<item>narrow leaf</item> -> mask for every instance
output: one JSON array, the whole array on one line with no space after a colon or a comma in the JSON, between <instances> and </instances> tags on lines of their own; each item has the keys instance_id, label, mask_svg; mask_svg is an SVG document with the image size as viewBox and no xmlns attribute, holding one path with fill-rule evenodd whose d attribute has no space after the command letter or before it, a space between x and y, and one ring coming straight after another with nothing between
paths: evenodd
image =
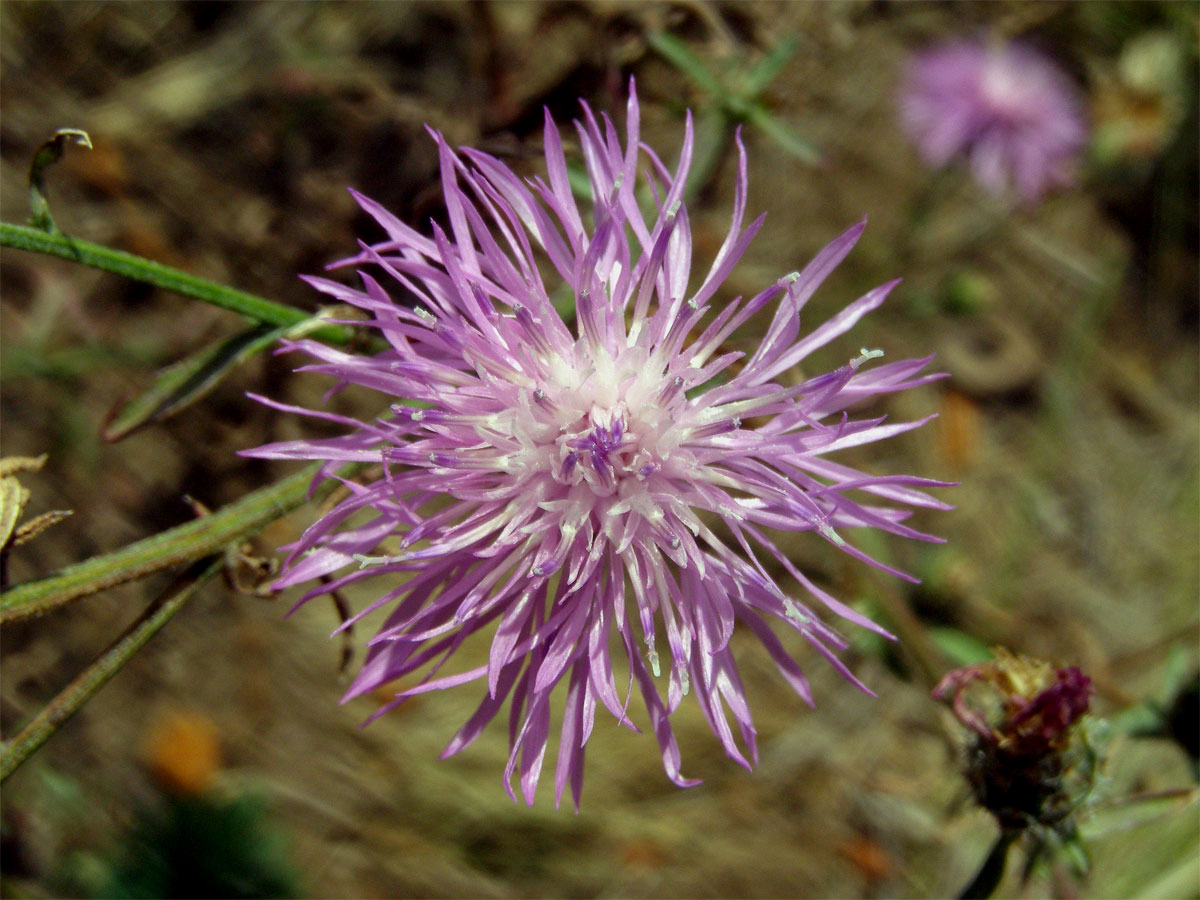
<instances>
[{"instance_id":1,"label":"narrow leaf","mask_svg":"<svg viewBox=\"0 0 1200 900\"><path fill-rule=\"evenodd\" d=\"M133 655L177 613L198 591L222 569L223 556L198 561L158 597L138 620L94 662L45 707L10 741L6 743L0 756L0 781L5 779L56 732L68 719L131 659Z\"/></svg>"},{"instance_id":2,"label":"narrow leaf","mask_svg":"<svg viewBox=\"0 0 1200 900\"><path fill-rule=\"evenodd\" d=\"M284 337L297 338L317 330L327 324L319 318L314 318L295 326L272 327L260 325L211 344L161 371L146 390L113 410L102 432L105 441L118 441L146 425L162 421L194 403L209 393L235 368Z\"/></svg>"},{"instance_id":3,"label":"narrow leaf","mask_svg":"<svg viewBox=\"0 0 1200 900\"><path fill-rule=\"evenodd\" d=\"M37 457L12 457L0 458L0 553L7 549L19 533L18 523L30 498L30 492L19 483L15 476L23 472L37 472L43 467L47 459L47 454Z\"/></svg>"},{"instance_id":4,"label":"narrow leaf","mask_svg":"<svg viewBox=\"0 0 1200 900\"><path fill-rule=\"evenodd\" d=\"M1189 787L1139 793L1109 800L1090 810L1087 820L1079 827L1085 840L1096 840L1106 836L1142 827L1190 811L1194 814L1200 803L1200 789Z\"/></svg>"},{"instance_id":5,"label":"narrow leaf","mask_svg":"<svg viewBox=\"0 0 1200 900\"><path fill-rule=\"evenodd\" d=\"M648 44L669 62L716 98L724 99L729 92L712 74L697 54L683 41L665 32L650 32L646 37Z\"/></svg>"},{"instance_id":6,"label":"narrow leaf","mask_svg":"<svg viewBox=\"0 0 1200 900\"><path fill-rule=\"evenodd\" d=\"M196 299L235 312L260 323L277 326L295 326L310 319L310 312L263 298L230 287L136 255L58 233L50 233L41 229L0 221L0 246L57 257L158 287L182 296ZM314 336L331 343L346 344L354 337L354 331L347 326L328 323Z\"/></svg>"},{"instance_id":7,"label":"narrow leaf","mask_svg":"<svg viewBox=\"0 0 1200 900\"><path fill-rule=\"evenodd\" d=\"M791 155L801 161L811 165L819 165L822 161L821 151L814 145L800 137L760 105L756 103L749 106L745 119L750 124L760 129Z\"/></svg>"},{"instance_id":8,"label":"narrow leaf","mask_svg":"<svg viewBox=\"0 0 1200 900\"><path fill-rule=\"evenodd\" d=\"M789 35L772 49L770 53L757 63L748 74L746 80L746 93L748 97L757 97L781 72L786 64L795 53L799 45L798 38L794 35Z\"/></svg>"}]
</instances>

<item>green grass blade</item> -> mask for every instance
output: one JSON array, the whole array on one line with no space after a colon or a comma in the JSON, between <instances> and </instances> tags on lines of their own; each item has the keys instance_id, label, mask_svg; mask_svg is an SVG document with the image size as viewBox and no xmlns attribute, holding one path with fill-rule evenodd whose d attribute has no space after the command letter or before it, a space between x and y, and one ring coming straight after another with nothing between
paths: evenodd
<instances>
[{"instance_id":1,"label":"green grass blade","mask_svg":"<svg viewBox=\"0 0 1200 900\"><path fill-rule=\"evenodd\" d=\"M823 161L821 151L814 145L797 135L759 104L751 104L746 112L745 121L764 132L792 156L807 164L818 165Z\"/></svg>"},{"instance_id":2,"label":"green grass blade","mask_svg":"<svg viewBox=\"0 0 1200 900\"><path fill-rule=\"evenodd\" d=\"M293 327L272 327L260 325L208 345L158 373L147 389L115 409L103 431L104 439L111 442L119 440L148 424L162 421L196 402L214 389L232 370L282 338L297 338L322 328L322 319L313 318Z\"/></svg>"},{"instance_id":3,"label":"green grass blade","mask_svg":"<svg viewBox=\"0 0 1200 900\"><path fill-rule=\"evenodd\" d=\"M151 423L161 421L205 396L236 366L282 337L288 329L260 325L208 345L158 373L148 388L114 410L102 432L105 441L115 442Z\"/></svg>"},{"instance_id":4,"label":"green grass blade","mask_svg":"<svg viewBox=\"0 0 1200 900\"><path fill-rule=\"evenodd\" d=\"M669 62L716 98L724 100L729 92L714 76L695 52L684 42L668 33L660 32L650 32L646 37L648 44Z\"/></svg>"},{"instance_id":5,"label":"green grass blade","mask_svg":"<svg viewBox=\"0 0 1200 900\"><path fill-rule=\"evenodd\" d=\"M748 73L745 84L747 96L752 98L758 96L780 74L787 63L796 52L799 42L795 35L790 35L779 43L761 60Z\"/></svg>"}]
</instances>

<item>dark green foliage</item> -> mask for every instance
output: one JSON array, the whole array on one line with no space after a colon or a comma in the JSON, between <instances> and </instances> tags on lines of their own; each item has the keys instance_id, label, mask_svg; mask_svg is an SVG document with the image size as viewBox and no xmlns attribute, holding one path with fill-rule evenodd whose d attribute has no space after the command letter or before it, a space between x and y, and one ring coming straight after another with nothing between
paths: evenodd
<instances>
[{"instance_id":1,"label":"dark green foliage","mask_svg":"<svg viewBox=\"0 0 1200 900\"><path fill-rule=\"evenodd\" d=\"M140 815L128 840L116 851L110 880L100 895L117 898L277 898L298 896L297 876L287 858L280 836L267 825L260 803L242 796L229 800L187 797L172 798Z\"/></svg>"},{"instance_id":2,"label":"dark green foliage","mask_svg":"<svg viewBox=\"0 0 1200 900\"><path fill-rule=\"evenodd\" d=\"M1166 722L1168 733L1187 753L1200 781L1200 674L1196 674L1181 687L1167 713Z\"/></svg>"}]
</instances>

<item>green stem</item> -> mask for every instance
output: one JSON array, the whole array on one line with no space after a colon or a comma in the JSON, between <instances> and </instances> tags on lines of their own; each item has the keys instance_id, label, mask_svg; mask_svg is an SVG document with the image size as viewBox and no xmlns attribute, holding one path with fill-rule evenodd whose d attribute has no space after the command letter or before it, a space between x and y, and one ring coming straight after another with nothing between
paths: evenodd
<instances>
[{"instance_id":1,"label":"green stem","mask_svg":"<svg viewBox=\"0 0 1200 900\"><path fill-rule=\"evenodd\" d=\"M252 493L213 513L144 539L112 553L95 557L67 568L56 575L16 586L0 595L0 623L41 615L71 601L222 550L230 543L244 539L304 503L310 482L320 464L314 464L298 473ZM331 491L337 482L326 482L318 497ZM349 476L357 467L342 470L342 476Z\"/></svg>"},{"instance_id":2,"label":"green stem","mask_svg":"<svg viewBox=\"0 0 1200 900\"><path fill-rule=\"evenodd\" d=\"M958 896L962 900L984 900L993 896L1003 877L1006 867L1008 851L1021 832L1012 830L1003 830L992 847L986 859L970 883L962 889Z\"/></svg>"},{"instance_id":3,"label":"green stem","mask_svg":"<svg viewBox=\"0 0 1200 900\"><path fill-rule=\"evenodd\" d=\"M293 326L311 318L311 313L232 288L148 259L62 234L0 221L0 245L57 257L149 284L235 312L255 321L276 326ZM316 338L343 345L351 340L354 332L349 327L330 324L313 333Z\"/></svg>"},{"instance_id":4,"label":"green stem","mask_svg":"<svg viewBox=\"0 0 1200 900\"><path fill-rule=\"evenodd\" d=\"M210 580L222 570L223 556L204 558L193 565L162 594L158 597L138 620L94 662L32 719L0 753L0 781L4 780L34 752L39 748L139 650Z\"/></svg>"}]
</instances>

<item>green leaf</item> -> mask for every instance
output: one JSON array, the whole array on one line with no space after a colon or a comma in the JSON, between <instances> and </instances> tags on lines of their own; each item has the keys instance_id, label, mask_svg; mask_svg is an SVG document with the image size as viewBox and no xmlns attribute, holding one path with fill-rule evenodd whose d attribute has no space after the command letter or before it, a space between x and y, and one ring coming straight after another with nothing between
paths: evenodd
<instances>
[{"instance_id":1,"label":"green leaf","mask_svg":"<svg viewBox=\"0 0 1200 900\"><path fill-rule=\"evenodd\" d=\"M1142 702L1120 711L1107 719L1109 725L1114 731L1128 734L1134 737L1167 737L1168 733L1163 712L1152 702Z\"/></svg>"},{"instance_id":2,"label":"green leaf","mask_svg":"<svg viewBox=\"0 0 1200 900\"><path fill-rule=\"evenodd\" d=\"M1081 880L1087 877L1091 869L1091 860L1087 848L1078 832L1073 832L1064 839L1062 846L1062 854L1075 878Z\"/></svg>"},{"instance_id":3,"label":"green leaf","mask_svg":"<svg viewBox=\"0 0 1200 900\"><path fill-rule=\"evenodd\" d=\"M1134 897L1154 900L1196 896L1197 861L1200 857L1200 817L1195 789L1175 789L1113 800L1093 813L1079 826L1085 841L1089 841L1093 863L1088 897Z\"/></svg>"},{"instance_id":4,"label":"green leaf","mask_svg":"<svg viewBox=\"0 0 1200 900\"><path fill-rule=\"evenodd\" d=\"M822 154L815 146L799 136L772 115L762 106L756 103L749 106L745 118L748 123L760 129L792 156L807 164L816 165L822 163Z\"/></svg>"},{"instance_id":5,"label":"green leaf","mask_svg":"<svg viewBox=\"0 0 1200 900\"><path fill-rule=\"evenodd\" d=\"M113 410L103 431L104 440L115 442L148 424L162 421L204 397L235 368L282 338L297 338L321 328L325 324L321 318L315 317L296 326L271 327L260 325L211 344L161 371L145 391Z\"/></svg>"},{"instance_id":6,"label":"green leaf","mask_svg":"<svg viewBox=\"0 0 1200 900\"><path fill-rule=\"evenodd\" d=\"M724 100L730 92L713 76L700 58L685 42L665 32L650 32L646 37L648 44L674 66L715 97Z\"/></svg>"},{"instance_id":7,"label":"green leaf","mask_svg":"<svg viewBox=\"0 0 1200 900\"><path fill-rule=\"evenodd\" d=\"M734 130L734 124L725 108L712 107L700 112L696 118L694 148L691 167L684 195L684 203L690 203L704 191L720 171L720 166L732 141Z\"/></svg>"},{"instance_id":8,"label":"green leaf","mask_svg":"<svg viewBox=\"0 0 1200 900\"><path fill-rule=\"evenodd\" d=\"M747 75L745 84L747 97L757 97L780 74L786 64L796 52L799 42L795 35L790 35L775 46L768 55L758 62Z\"/></svg>"},{"instance_id":9,"label":"green leaf","mask_svg":"<svg viewBox=\"0 0 1200 900\"><path fill-rule=\"evenodd\" d=\"M138 811L134 829L109 853L107 885L89 896L124 898L192 897L283 898L303 896L283 835L272 826L264 804L255 795L229 797L213 792L196 796L172 796Z\"/></svg>"}]
</instances>

